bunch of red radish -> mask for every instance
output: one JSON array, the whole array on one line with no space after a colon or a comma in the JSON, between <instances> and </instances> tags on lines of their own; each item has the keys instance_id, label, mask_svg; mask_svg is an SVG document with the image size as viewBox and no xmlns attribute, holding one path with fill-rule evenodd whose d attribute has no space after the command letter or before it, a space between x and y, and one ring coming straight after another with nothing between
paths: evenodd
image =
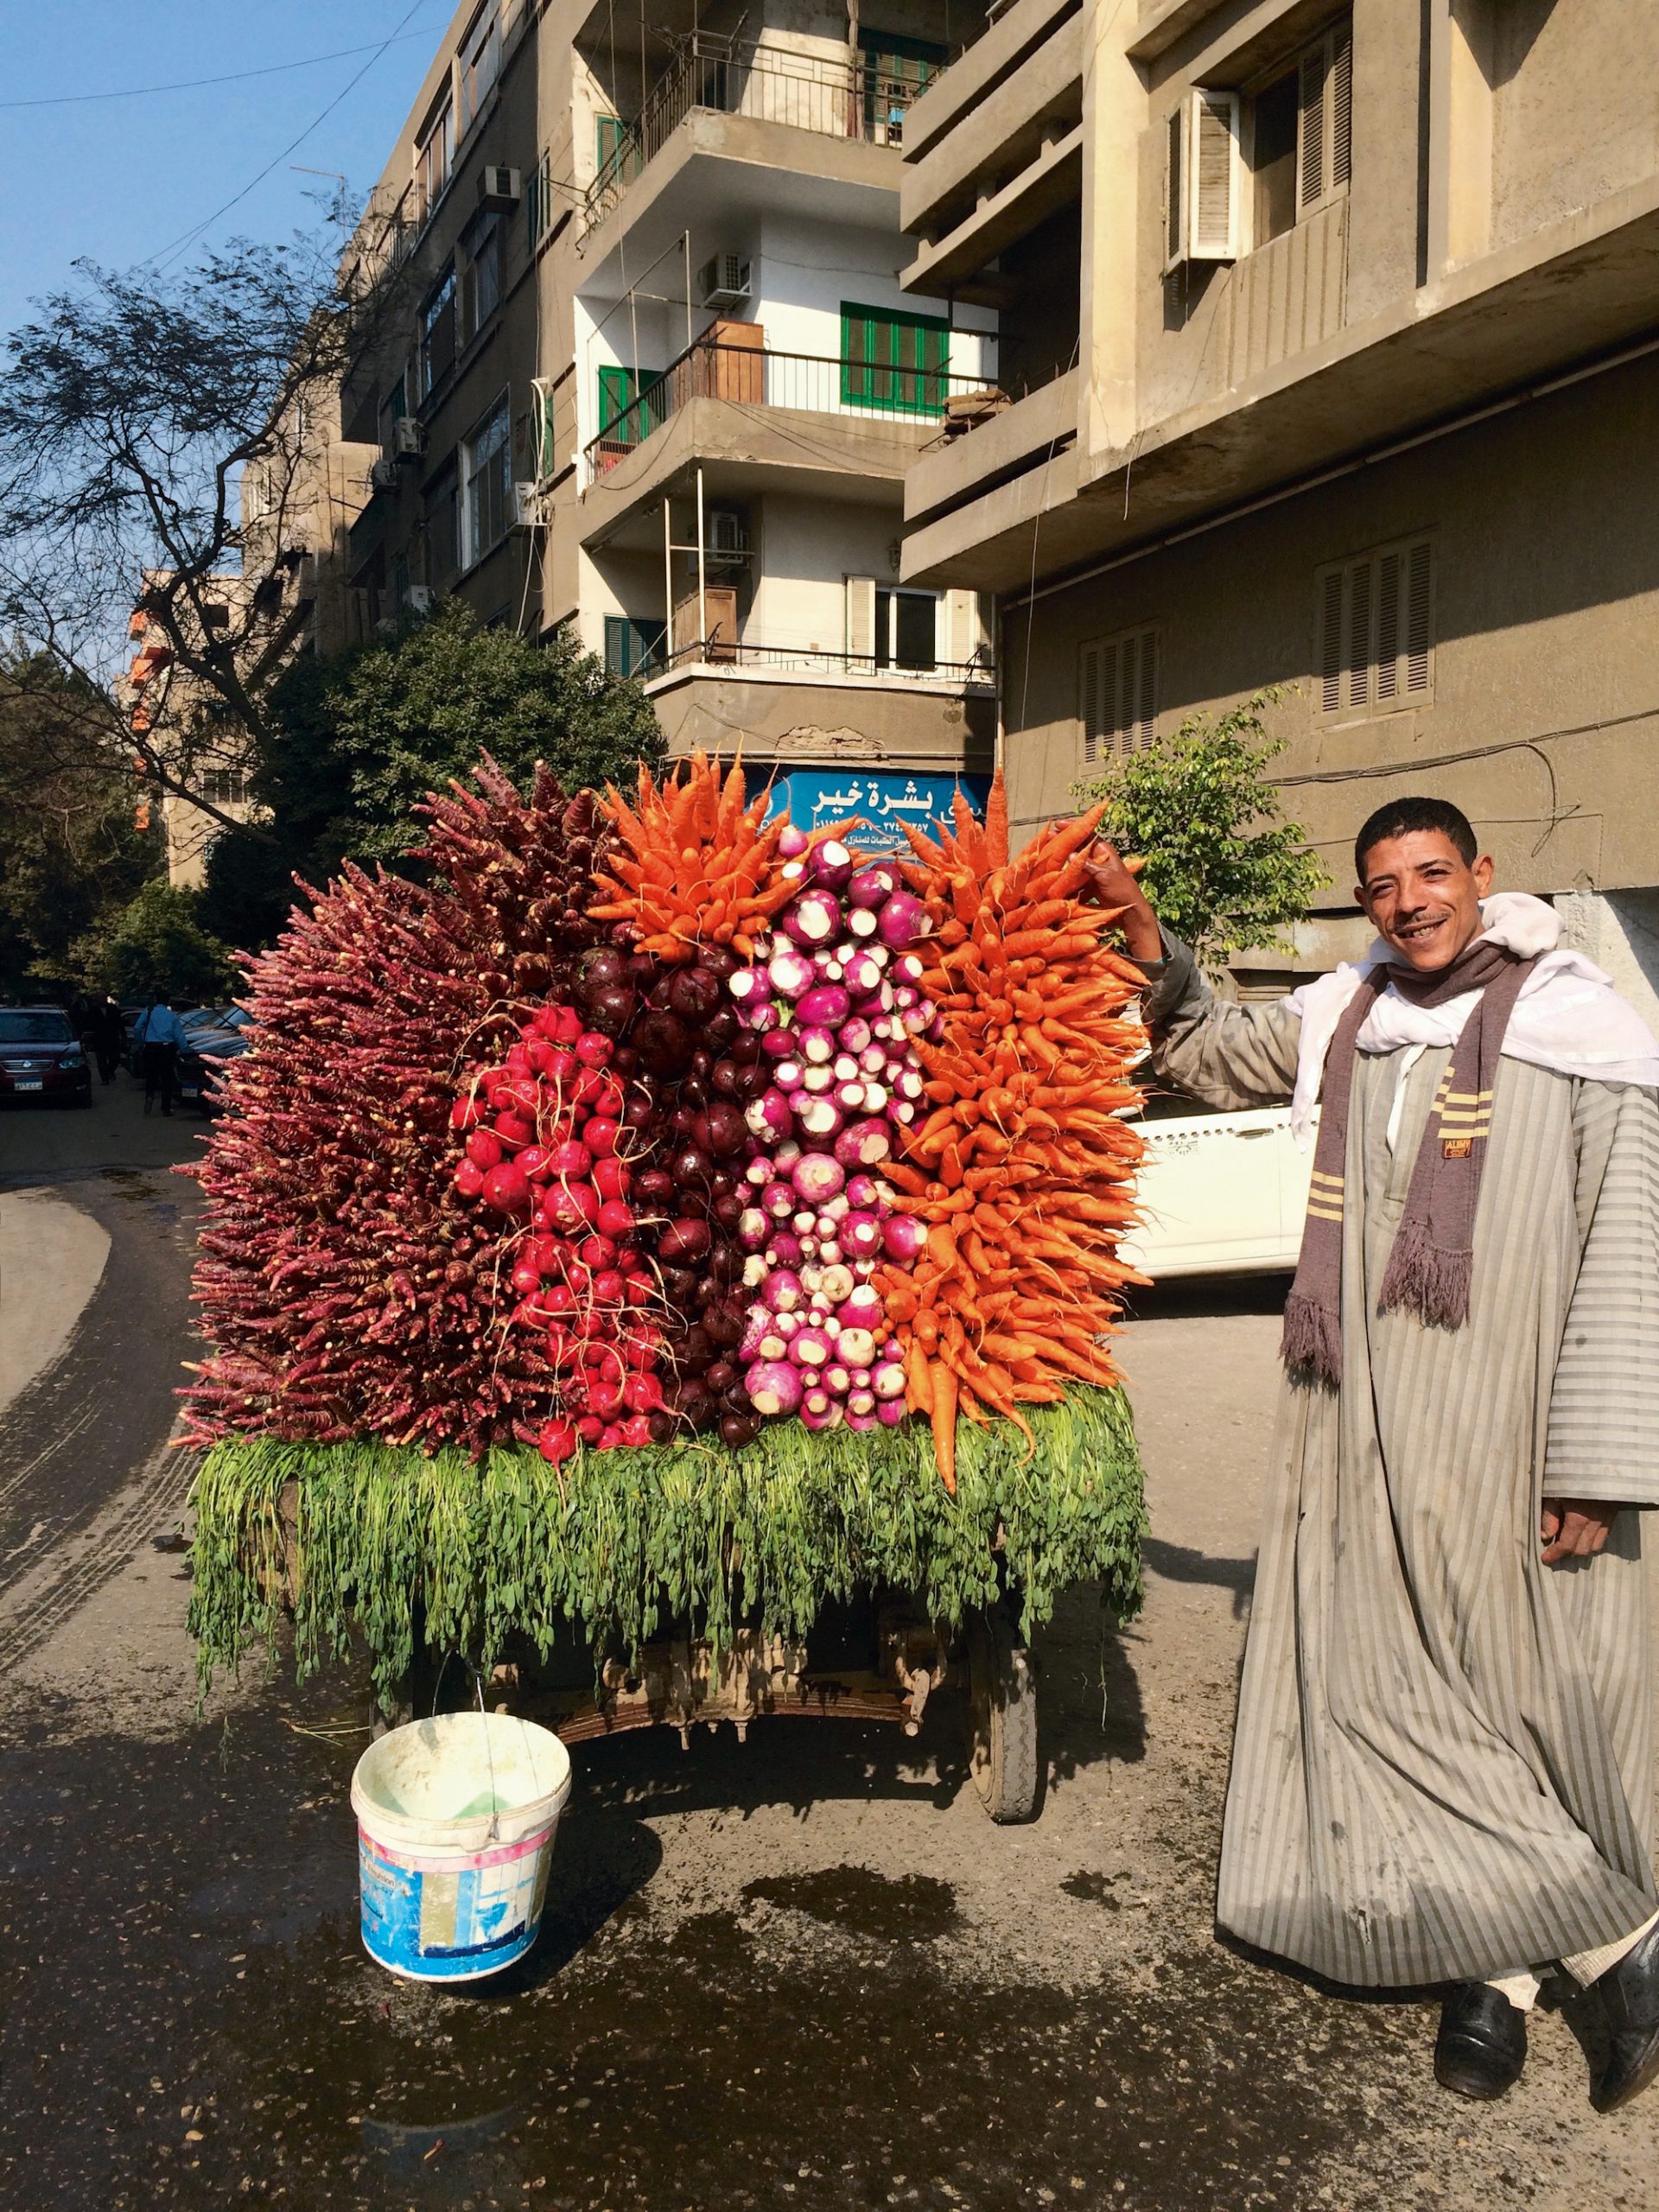
<instances>
[{"instance_id":1,"label":"bunch of red radish","mask_svg":"<svg viewBox=\"0 0 1659 2212\"><path fill-rule=\"evenodd\" d=\"M537 1331L559 1383L562 1408L541 1424L536 1440L544 1457L556 1464L574 1455L579 1442L602 1449L666 1440L674 1430L659 1372L664 1341L650 1309L658 1292L655 1275L636 1241L637 1218L631 1200L633 1173L622 1147L631 1105L612 1066L616 1046L568 1007L548 1006L528 1016L501 1064L474 1071L451 1112L452 1128L464 1134L464 1151L454 1171L456 1189L519 1231L511 1245L512 1325Z\"/></svg>"}]
</instances>

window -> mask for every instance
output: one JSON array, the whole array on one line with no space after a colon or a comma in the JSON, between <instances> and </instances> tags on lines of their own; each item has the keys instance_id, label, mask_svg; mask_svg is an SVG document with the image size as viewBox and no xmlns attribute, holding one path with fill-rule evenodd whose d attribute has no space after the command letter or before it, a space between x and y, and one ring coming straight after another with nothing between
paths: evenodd
<instances>
[{"instance_id":1,"label":"window","mask_svg":"<svg viewBox=\"0 0 1659 2212\"><path fill-rule=\"evenodd\" d=\"M420 320L420 368L422 397L430 394L453 368L455 356L455 275L452 264L423 304Z\"/></svg>"},{"instance_id":2,"label":"window","mask_svg":"<svg viewBox=\"0 0 1659 2212\"><path fill-rule=\"evenodd\" d=\"M1431 540L1425 537L1387 545L1319 570L1317 582L1319 713L1323 717L1342 717L1421 702L1431 696L1433 685L1433 564Z\"/></svg>"},{"instance_id":3,"label":"window","mask_svg":"<svg viewBox=\"0 0 1659 2212\"><path fill-rule=\"evenodd\" d=\"M440 590L454 580L460 565L458 524L458 477L452 461L428 493L426 502L426 580L429 587Z\"/></svg>"},{"instance_id":4,"label":"window","mask_svg":"<svg viewBox=\"0 0 1659 2212\"><path fill-rule=\"evenodd\" d=\"M1084 766L1093 766L1104 758L1146 749L1156 734L1158 651L1157 631L1147 627L1084 645L1079 658L1079 712L1083 733Z\"/></svg>"},{"instance_id":5,"label":"window","mask_svg":"<svg viewBox=\"0 0 1659 2212\"><path fill-rule=\"evenodd\" d=\"M202 776L202 795L209 804L220 807L246 804L248 796L246 771L239 768L219 768L207 770Z\"/></svg>"},{"instance_id":6,"label":"window","mask_svg":"<svg viewBox=\"0 0 1659 2212\"><path fill-rule=\"evenodd\" d=\"M1344 16L1302 49L1284 71L1256 93L1252 103L1251 164L1254 188L1252 245L1262 246L1345 195L1351 177L1352 19Z\"/></svg>"},{"instance_id":7,"label":"window","mask_svg":"<svg viewBox=\"0 0 1659 2212\"><path fill-rule=\"evenodd\" d=\"M605 617L605 660L607 671L627 677L643 675L662 662L666 654L666 624L622 616Z\"/></svg>"},{"instance_id":8,"label":"window","mask_svg":"<svg viewBox=\"0 0 1659 2212\"><path fill-rule=\"evenodd\" d=\"M895 33L860 31L858 41L863 72L864 136L875 143L896 146L902 143L903 119L910 105L949 62L948 48Z\"/></svg>"},{"instance_id":9,"label":"window","mask_svg":"<svg viewBox=\"0 0 1659 2212\"><path fill-rule=\"evenodd\" d=\"M1243 171L1240 97L1236 92L1202 88L1187 92L1170 116L1167 127L1165 215L1166 271L1182 262L1231 261L1238 257Z\"/></svg>"},{"instance_id":10,"label":"window","mask_svg":"<svg viewBox=\"0 0 1659 2212\"><path fill-rule=\"evenodd\" d=\"M429 213L446 188L453 163L455 139L454 106L447 100L421 146L418 157L418 170L424 213Z\"/></svg>"},{"instance_id":11,"label":"window","mask_svg":"<svg viewBox=\"0 0 1659 2212\"><path fill-rule=\"evenodd\" d=\"M644 442L667 418L666 392L657 389L663 384L664 372L621 366L601 366L598 372L598 435L620 446L633 446Z\"/></svg>"},{"instance_id":12,"label":"window","mask_svg":"<svg viewBox=\"0 0 1659 2212\"><path fill-rule=\"evenodd\" d=\"M487 8L462 48L459 73L459 86L461 103L460 131L463 136L475 120L499 73L501 49L499 10L493 5Z\"/></svg>"},{"instance_id":13,"label":"window","mask_svg":"<svg viewBox=\"0 0 1659 2212\"><path fill-rule=\"evenodd\" d=\"M938 664L938 598L931 593L903 590L877 583L873 577L848 575L844 579L846 600L845 652L855 672L891 668L918 671L932 671Z\"/></svg>"},{"instance_id":14,"label":"window","mask_svg":"<svg viewBox=\"0 0 1659 2212\"><path fill-rule=\"evenodd\" d=\"M553 195L550 155L544 151L526 181L524 200L528 251L533 252L550 226Z\"/></svg>"},{"instance_id":15,"label":"window","mask_svg":"<svg viewBox=\"0 0 1659 2212\"><path fill-rule=\"evenodd\" d=\"M491 214L474 228L465 247L459 289L459 344L464 347L480 332L500 302L500 228L499 218Z\"/></svg>"},{"instance_id":16,"label":"window","mask_svg":"<svg viewBox=\"0 0 1659 2212\"><path fill-rule=\"evenodd\" d=\"M842 302L841 395L844 406L908 414L940 416L948 385L950 327L943 319L913 315Z\"/></svg>"},{"instance_id":17,"label":"window","mask_svg":"<svg viewBox=\"0 0 1659 2212\"><path fill-rule=\"evenodd\" d=\"M509 397L504 393L463 443L461 459L461 565L467 569L482 558L506 533L512 516Z\"/></svg>"},{"instance_id":18,"label":"window","mask_svg":"<svg viewBox=\"0 0 1659 2212\"><path fill-rule=\"evenodd\" d=\"M1352 68L1351 22L1346 17L1326 30L1303 52L1297 63L1299 121L1297 151L1297 207L1299 220L1347 193L1351 163L1351 87Z\"/></svg>"},{"instance_id":19,"label":"window","mask_svg":"<svg viewBox=\"0 0 1659 2212\"><path fill-rule=\"evenodd\" d=\"M627 126L620 117L601 114L595 116L595 173L601 176L617 156L627 136Z\"/></svg>"},{"instance_id":20,"label":"window","mask_svg":"<svg viewBox=\"0 0 1659 2212\"><path fill-rule=\"evenodd\" d=\"M381 402L378 416L378 441L384 451L391 451L396 421L410 413L408 396L408 371L404 370L399 372Z\"/></svg>"},{"instance_id":21,"label":"window","mask_svg":"<svg viewBox=\"0 0 1659 2212\"><path fill-rule=\"evenodd\" d=\"M937 599L931 594L878 587L875 596L875 664L878 669L889 666L918 671L931 670L937 664Z\"/></svg>"}]
</instances>

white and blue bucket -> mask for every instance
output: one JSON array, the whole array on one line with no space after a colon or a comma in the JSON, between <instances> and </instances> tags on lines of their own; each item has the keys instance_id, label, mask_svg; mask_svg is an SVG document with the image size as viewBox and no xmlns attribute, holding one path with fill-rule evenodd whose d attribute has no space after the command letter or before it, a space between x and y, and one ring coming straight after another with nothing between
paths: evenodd
<instances>
[{"instance_id":1,"label":"white and blue bucket","mask_svg":"<svg viewBox=\"0 0 1659 2212\"><path fill-rule=\"evenodd\" d=\"M499 1972L528 1952L537 1934L557 1826L570 1788L570 1763L564 1745L551 1732L510 1715L474 1711L441 1714L391 1730L365 1753L353 1773L351 1796L359 1827L362 1941L370 1955L395 1974L423 1981L469 1981Z\"/></svg>"}]
</instances>

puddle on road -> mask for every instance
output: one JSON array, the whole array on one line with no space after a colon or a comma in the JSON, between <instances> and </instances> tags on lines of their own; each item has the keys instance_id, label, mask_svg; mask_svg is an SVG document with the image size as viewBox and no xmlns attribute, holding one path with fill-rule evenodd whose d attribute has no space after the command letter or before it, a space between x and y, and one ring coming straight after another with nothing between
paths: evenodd
<instances>
[{"instance_id":1,"label":"puddle on road","mask_svg":"<svg viewBox=\"0 0 1659 2212\"><path fill-rule=\"evenodd\" d=\"M954 1888L944 1880L914 1872L896 1878L861 1866L843 1866L827 1870L758 1878L746 1885L743 1897L798 1911L843 1931L883 1941L931 1941L949 1932L958 1922Z\"/></svg>"},{"instance_id":2,"label":"puddle on road","mask_svg":"<svg viewBox=\"0 0 1659 2212\"><path fill-rule=\"evenodd\" d=\"M852 1866L753 1880L728 1909L677 1913L651 1898L662 1846L598 1759L587 1762L556 1847L543 1940L518 1967L467 1993L400 1982L372 1966L359 1945L348 1750L296 1736L268 1708L221 1741L208 1729L156 1745L114 1738L15 1748L3 1756L33 1771L5 1840L20 1900L0 1929L0 1981L10 1999L0 2055L0 2175L29 2176L29 2201L108 2212L278 2199L317 2212L340 2208L607 2207L613 2212L842 2212L887 2205L1006 2212L1039 2202L1147 2212L1243 2212L1313 2204L1328 2153L1344 2154L1344 2191L1375 2132L1357 2094L1397 2021L1316 1999L1210 1946L1181 1954L1144 1986L1103 1978L1062 1991L1022 1965L1017 1898L993 1928L971 1925L949 1882ZM834 1928L821 1946L773 1913Z\"/></svg>"}]
</instances>

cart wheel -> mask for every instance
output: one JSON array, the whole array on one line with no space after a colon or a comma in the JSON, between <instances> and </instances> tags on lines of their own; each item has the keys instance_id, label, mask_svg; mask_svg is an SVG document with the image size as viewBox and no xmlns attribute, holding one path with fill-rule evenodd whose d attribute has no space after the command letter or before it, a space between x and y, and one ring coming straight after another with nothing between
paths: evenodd
<instances>
[{"instance_id":1,"label":"cart wheel","mask_svg":"<svg viewBox=\"0 0 1659 2212\"><path fill-rule=\"evenodd\" d=\"M1042 1777L1038 1743L1036 1686L1031 1658L1007 1612L1001 1607L975 1618L969 1629L970 1707L970 1766L976 1789L990 1818L1001 1825L1031 1821L1039 1810Z\"/></svg>"}]
</instances>

